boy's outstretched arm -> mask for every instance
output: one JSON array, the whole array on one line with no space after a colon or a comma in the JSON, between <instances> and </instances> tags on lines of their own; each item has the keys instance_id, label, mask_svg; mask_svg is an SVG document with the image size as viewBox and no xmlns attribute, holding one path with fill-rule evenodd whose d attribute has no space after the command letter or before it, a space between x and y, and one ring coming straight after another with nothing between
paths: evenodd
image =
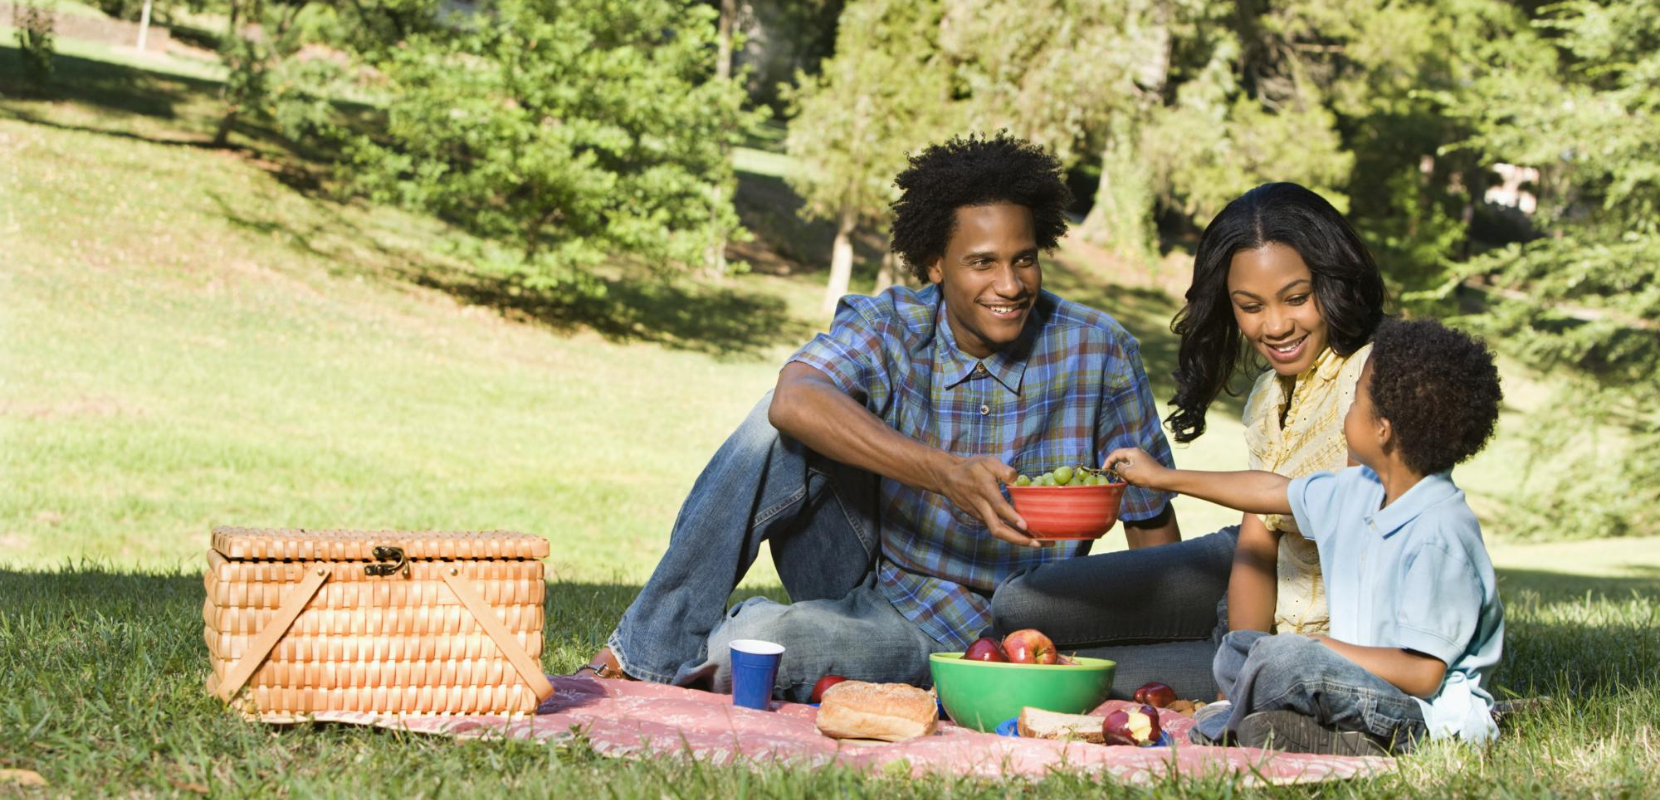
<instances>
[{"instance_id":1,"label":"boy's outstretched arm","mask_svg":"<svg viewBox=\"0 0 1660 800\"><path fill-rule=\"evenodd\" d=\"M1446 673L1447 665L1435 657L1398 648L1354 645L1324 636L1314 636L1317 641L1406 693L1421 698L1428 698L1439 689Z\"/></svg>"},{"instance_id":2,"label":"boy's outstretched arm","mask_svg":"<svg viewBox=\"0 0 1660 800\"><path fill-rule=\"evenodd\" d=\"M1173 469L1165 467L1149 454L1137 448L1121 448L1108 455L1105 466L1114 470L1131 484L1174 492L1202 499L1238 510L1261 514L1288 514L1292 513L1287 493L1289 479L1271 472L1261 471L1211 472Z\"/></svg>"}]
</instances>

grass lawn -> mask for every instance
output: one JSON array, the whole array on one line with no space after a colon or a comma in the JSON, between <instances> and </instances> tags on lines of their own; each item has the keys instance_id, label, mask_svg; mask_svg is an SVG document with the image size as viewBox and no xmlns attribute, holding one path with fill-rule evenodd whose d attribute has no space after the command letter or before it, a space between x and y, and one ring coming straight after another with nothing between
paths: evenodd
<instances>
[{"instance_id":1,"label":"grass lawn","mask_svg":"<svg viewBox=\"0 0 1660 800\"><path fill-rule=\"evenodd\" d=\"M1069 775L1013 784L604 760L581 747L438 740L346 728L262 729L225 714L203 695L199 565L210 525L511 528L547 535L553 543L545 667L572 670L601 642L661 552L678 503L708 455L769 385L782 358L818 327L819 273L755 274L707 285L610 279L606 295L531 296L467 265L468 238L428 218L326 196L305 168L255 127L238 131L238 153L204 149L215 123L214 74L193 64L164 68L65 43L56 102L0 100L0 476L0 769L34 769L52 784L42 795L396 796L705 797L884 797L1131 796L1140 792ZM1432 746L1386 778L1324 787L1248 790L1247 795L1551 797L1555 795L1651 796L1660 710L1660 541L1496 546L1511 632L1500 692L1556 697L1486 752ZM1087 259L1063 257L1048 271L1050 287L1117 314L1143 340L1150 373L1168 375L1175 344L1164 327L1174 306L1162 293L1109 284ZM1513 415L1496 446L1458 476L1490 510L1525 488ZM1236 404L1221 404L1208 434L1177 458L1217 467L1243 464ZM1169 780L1155 788L1174 796L1239 796L1232 782ZM1235 515L1193 502L1179 508L1187 532L1207 532ZM744 164L773 181L783 168L774 154L755 150ZM1520 409L1543 395L1538 384L1515 375L1510 395ZM15 89L15 51L0 45L0 91ZM773 572L763 563L744 590L775 591Z\"/></svg>"}]
</instances>

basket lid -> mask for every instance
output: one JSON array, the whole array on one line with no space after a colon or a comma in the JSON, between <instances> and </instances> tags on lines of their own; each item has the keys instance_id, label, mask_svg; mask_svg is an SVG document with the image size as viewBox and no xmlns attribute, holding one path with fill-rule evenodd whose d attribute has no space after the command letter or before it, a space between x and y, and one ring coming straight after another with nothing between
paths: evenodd
<instances>
[{"instance_id":1,"label":"basket lid","mask_svg":"<svg viewBox=\"0 0 1660 800\"><path fill-rule=\"evenodd\" d=\"M508 559L543 558L549 554L549 543L540 536L510 531L381 531L322 529L275 529L216 526L212 532L212 549L229 559L375 561L374 548L382 546L399 547L409 559Z\"/></svg>"}]
</instances>

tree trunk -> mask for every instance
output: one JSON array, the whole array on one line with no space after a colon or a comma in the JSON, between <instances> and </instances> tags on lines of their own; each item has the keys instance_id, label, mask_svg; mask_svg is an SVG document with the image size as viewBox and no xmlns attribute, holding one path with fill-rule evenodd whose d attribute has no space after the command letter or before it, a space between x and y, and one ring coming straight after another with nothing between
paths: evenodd
<instances>
[{"instance_id":1,"label":"tree trunk","mask_svg":"<svg viewBox=\"0 0 1660 800\"><path fill-rule=\"evenodd\" d=\"M879 293L893 286L896 282L898 267L898 257L890 250L883 255L877 275L874 289L874 293Z\"/></svg>"},{"instance_id":2,"label":"tree trunk","mask_svg":"<svg viewBox=\"0 0 1660 800\"><path fill-rule=\"evenodd\" d=\"M723 234L708 246L704 255L704 270L707 276L717 279L725 276L728 268L728 263L725 257L725 251L727 243L727 237ZM724 196L724 189L717 186L714 191L713 200L717 206L723 202Z\"/></svg>"},{"instance_id":3,"label":"tree trunk","mask_svg":"<svg viewBox=\"0 0 1660 800\"><path fill-rule=\"evenodd\" d=\"M850 204L846 204L842 207L837 233L833 244L830 275L822 311L827 315L833 314L841 297L847 293L849 287L854 254L851 238L856 226L857 217L855 208Z\"/></svg>"},{"instance_id":4,"label":"tree trunk","mask_svg":"<svg viewBox=\"0 0 1660 800\"><path fill-rule=\"evenodd\" d=\"M152 7L152 0L145 0L142 10L139 31L136 48L142 54L147 48L147 37L150 24Z\"/></svg>"},{"instance_id":5,"label":"tree trunk","mask_svg":"<svg viewBox=\"0 0 1660 800\"><path fill-rule=\"evenodd\" d=\"M738 11L737 0L721 0L718 27L718 48L716 68L716 79L722 81L730 80L734 33Z\"/></svg>"},{"instance_id":6,"label":"tree trunk","mask_svg":"<svg viewBox=\"0 0 1660 800\"><path fill-rule=\"evenodd\" d=\"M1094 204L1080 228L1082 238L1099 246L1110 247L1123 257L1141 260L1151 255L1157 232L1153 229L1154 193L1147 165L1135 157L1140 130L1163 104L1163 92L1168 82L1172 42L1170 30L1172 11L1169 1L1161 0L1150 7L1146 24L1147 48L1152 54L1134 74L1137 91L1135 118L1114 123L1102 151L1102 169Z\"/></svg>"},{"instance_id":7,"label":"tree trunk","mask_svg":"<svg viewBox=\"0 0 1660 800\"><path fill-rule=\"evenodd\" d=\"M224 148L228 143L228 137L234 124L238 109L237 105L231 104L219 123L212 144L213 148ZM239 35L239 3L235 0L229 0L229 19L226 37L235 37Z\"/></svg>"},{"instance_id":8,"label":"tree trunk","mask_svg":"<svg viewBox=\"0 0 1660 800\"><path fill-rule=\"evenodd\" d=\"M1080 235L1087 241L1098 246L1109 248L1121 257L1140 262L1150 259L1156 235L1153 224L1154 198L1147 166L1136 160L1131 146L1111 135L1102 152L1102 172L1093 206L1080 227Z\"/></svg>"}]
</instances>

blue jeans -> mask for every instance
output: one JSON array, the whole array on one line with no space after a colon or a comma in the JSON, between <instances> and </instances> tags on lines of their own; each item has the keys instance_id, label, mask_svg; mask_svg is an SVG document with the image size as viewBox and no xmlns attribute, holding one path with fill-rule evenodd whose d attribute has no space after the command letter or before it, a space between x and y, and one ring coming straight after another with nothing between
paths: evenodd
<instances>
[{"instance_id":1,"label":"blue jeans","mask_svg":"<svg viewBox=\"0 0 1660 800\"><path fill-rule=\"evenodd\" d=\"M1226 593L1238 532L1234 525L1203 537L1160 546L1102 554L1047 564L1005 582L992 597L993 624L1000 635L1023 628L1037 628L1051 637L1062 651L1117 661L1111 696L1126 699L1138 687L1152 680L1169 684L1180 697L1208 700L1217 696L1211 665L1222 635L1227 632Z\"/></svg>"},{"instance_id":2,"label":"blue jeans","mask_svg":"<svg viewBox=\"0 0 1660 800\"><path fill-rule=\"evenodd\" d=\"M817 680L830 673L862 681L905 683L925 687L932 684L929 654L956 649L935 640L895 609L877 585L877 576L873 571L860 586L838 600L811 600L784 605L758 596L735 605L709 637L706 661L684 672L687 678L707 679L714 692L731 692L730 642L737 639L759 639L778 643L786 648L774 688L775 696L795 702L807 702Z\"/></svg>"},{"instance_id":3,"label":"blue jeans","mask_svg":"<svg viewBox=\"0 0 1660 800\"><path fill-rule=\"evenodd\" d=\"M685 685L719 677L727 636L712 638L721 628L745 624L750 613L765 614L774 628L796 622L820 626L825 622L812 614L778 614L751 601L726 612L727 599L758 556L762 541L768 541L782 584L795 604L848 600L855 590L867 591L880 541L876 516L877 480L875 475L830 461L776 432L767 419L770 391L718 450L695 483L674 524L667 552L606 642L627 674L649 681ZM780 684L805 654L799 648L785 655ZM866 610L868 598L856 599L851 609ZM770 630L771 636L775 642L784 630ZM885 660L893 655L873 648Z\"/></svg>"},{"instance_id":4,"label":"blue jeans","mask_svg":"<svg viewBox=\"0 0 1660 800\"><path fill-rule=\"evenodd\" d=\"M1246 715L1260 711L1289 710L1312 717L1320 724L1337 730L1366 732L1388 742L1412 742L1425 734L1426 727L1419 702L1391 684L1311 638L1295 634L1269 634L1259 631L1232 631L1224 637L1214 659L1215 680L1232 704L1230 713L1200 718L1194 730L1212 741L1220 741L1225 733L1237 732Z\"/></svg>"}]
</instances>

